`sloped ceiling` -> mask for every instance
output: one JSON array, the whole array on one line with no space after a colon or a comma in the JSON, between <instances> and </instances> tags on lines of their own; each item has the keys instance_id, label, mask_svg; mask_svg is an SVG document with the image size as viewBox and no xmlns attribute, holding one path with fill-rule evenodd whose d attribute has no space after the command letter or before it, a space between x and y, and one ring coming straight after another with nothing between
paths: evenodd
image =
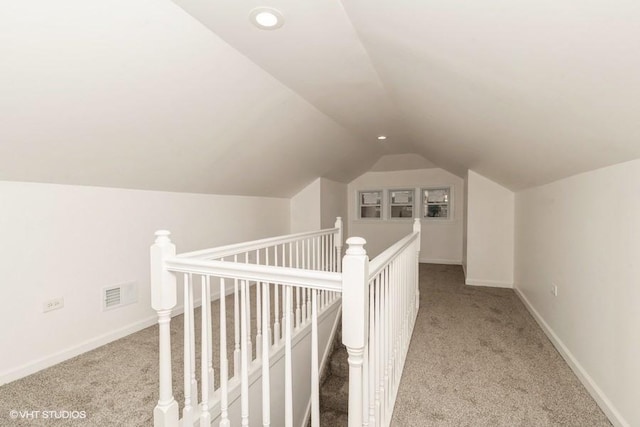
<instances>
[{"instance_id":1,"label":"sloped ceiling","mask_svg":"<svg viewBox=\"0 0 640 427\"><path fill-rule=\"evenodd\" d=\"M640 3L625 0L547 1L343 0L304 1L294 0L113 0L105 3L92 0L26 0L0 3L0 179L196 192L280 196L289 197L318 175L346 183L370 168L381 156L414 153L461 176L469 167L511 189L520 189L610 164L640 157L640 29ZM248 21L249 11L256 6L272 6L284 13L285 25L277 31L259 30ZM380 133L390 136L384 144L375 139Z\"/></svg>"}]
</instances>

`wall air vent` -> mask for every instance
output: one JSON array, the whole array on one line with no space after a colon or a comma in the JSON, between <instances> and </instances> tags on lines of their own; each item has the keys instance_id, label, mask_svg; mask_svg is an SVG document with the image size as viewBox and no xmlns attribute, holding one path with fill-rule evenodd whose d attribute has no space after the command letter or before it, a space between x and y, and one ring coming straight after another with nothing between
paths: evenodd
<instances>
[{"instance_id":1,"label":"wall air vent","mask_svg":"<svg viewBox=\"0 0 640 427\"><path fill-rule=\"evenodd\" d=\"M137 283L127 283L119 285L103 288L102 299L102 306L104 311L120 307L137 302L138 297L137 292Z\"/></svg>"}]
</instances>

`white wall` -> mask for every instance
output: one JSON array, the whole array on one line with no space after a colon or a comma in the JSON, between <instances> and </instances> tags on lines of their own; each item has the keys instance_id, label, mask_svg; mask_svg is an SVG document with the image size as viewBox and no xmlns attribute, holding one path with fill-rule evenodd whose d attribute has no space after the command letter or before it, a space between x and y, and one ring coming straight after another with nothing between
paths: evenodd
<instances>
[{"instance_id":1,"label":"white wall","mask_svg":"<svg viewBox=\"0 0 640 427\"><path fill-rule=\"evenodd\" d=\"M344 228L343 235L346 240L347 232L347 217L348 213L347 204L347 185L324 178L318 178L312 182L291 198L291 232L294 233L308 231L312 231L329 228L333 228L337 217L340 216L343 218Z\"/></svg>"},{"instance_id":2,"label":"white wall","mask_svg":"<svg viewBox=\"0 0 640 427\"><path fill-rule=\"evenodd\" d=\"M517 193L516 198L516 287L565 358L594 395L615 425L640 426L640 278L640 159L586 173ZM558 286L558 295L554 296L550 291L552 283Z\"/></svg>"},{"instance_id":3,"label":"white wall","mask_svg":"<svg viewBox=\"0 0 640 427\"><path fill-rule=\"evenodd\" d=\"M291 224L290 229L291 233L319 230L321 229L321 178L317 178L290 199L290 214Z\"/></svg>"},{"instance_id":4,"label":"white wall","mask_svg":"<svg viewBox=\"0 0 640 427\"><path fill-rule=\"evenodd\" d=\"M368 172L353 180L348 186L348 195L350 236L360 236L367 240L366 249L371 259L395 242L412 231L412 220L390 220L386 221L372 220L359 220L357 213L357 191L362 190L384 190L386 195L386 190L396 188L412 188L446 186L452 186L452 200L453 218L449 220L422 220L422 237L420 258L422 262L460 264L462 259L462 232L464 204L463 195L463 179L439 168L382 172Z\"/></svg>"},{"instance_id":5,"label":"white wall","mask_svg":"<svg viewBox=\"0 0 640 427\"><path fill-rule=\"evenodd\" d=\"M513 287L514 255L514 209L515 197L513 192L469 169L467 178L468 186L467 204L466 257L466 283L472 285L504 287Z\"/></svg>"},{"instance_id":6,"label":"white wall","mask_svg":"<svg viewBox=\"0 0 640 427\"><path fill-rule=\"evenodd\" d=\"M348 221L347 184L336 182L325 178L321 178L321 228L324 229L334 227L336 219L339 215L343 220L343 237L345 241L348 236Z\"/></svg>"},{"instance_id":7,"label":"white wall","mask_svg":"<svg viewBox=\"0 0 640 427\"><path fill-rule=\"evenodd\" d=\"M4 344L0 356L0 384L87 350L154 323L156 318L150 307L149 276L149 250L155 229L169 229L179 252L287 233L289 228L289 200L285 199L191 194L0 181L0 233L2 240L0 247L0 299L3 303L0 313L0 342ZM103 287L133 281L137 282L139 289L138 303L105 312L101 311L101 291ZM56 297L64 297L64 309L42 313L43 301Z\"/></svg>"}]
</instances>

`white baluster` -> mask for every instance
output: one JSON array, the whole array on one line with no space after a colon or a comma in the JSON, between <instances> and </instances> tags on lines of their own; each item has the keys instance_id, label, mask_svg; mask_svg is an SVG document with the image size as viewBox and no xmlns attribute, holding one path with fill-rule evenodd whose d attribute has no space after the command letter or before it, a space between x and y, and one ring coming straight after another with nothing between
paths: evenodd
<instances>
[{"instance_id":1,"label":"white baluster","mask_svg":"<svg viewBox=\"0 0 640 427\"><path fill-rule=\"evenodd\" d=\"M155 241L150 250L150 276L152 308L157 311L159 328L159 399L153 414L155 427L177 427L179 415L178 405L174 398L172 388L171 344L170 333L170 324L172 309L176 306L177 295L175 274L166 270L163 261L176 255L176 250L169 237L170 233L164 230L155 232Z\"/></svg>"},{"instance_id":2,"label":"white baluster","mask_svg":"<svg viewBox=\"0 0 640 427\"><path fill-rule=\"evenodd\" d=\"M376 341L376 357L375 361L376 381L376 424L381 426L382 420L382 404L383 382L383 375L382 371L384 354L382 346L382 340L383 322L381 309L382 309L382 288L381 284L385 279L387 266L385 269L379 274L375 284L376 306L375 319L376 331L375 329Z\"/></svg>"},{"instance_id":3,"label":"white baluster","mask_svg":"<svg viewBox=\"0 0 640 427\"><path fill-rule=\"evenodd\" d=\"M263 297L266 298L267 304L267 321L262 323L264 329L263 333L268 337L268 341L271 347L272 339L271 316L271 307L270 292L269 290L270 284L265 282L264 287L268 295L265 297L263 292ZM266 265L270 265L269 262L269 252L268 247L265 252L265 261ZM276 251L276 247L274 247L274 254ZM276 265L274 259L274 266Z\"/></svg>"},{"instance_id":4,"label":"white baluster","mask_svg":"<svg viewBox=\"0 0 640 427\"><path fill-rule=\"evenodd\" d=\"M192 334L190 313L192 310L192 305L190 278L190 274L184 274L184 315L183 313L184 327L183 335L184 341L183 345L184 355L183 359L184 377L184 392L185 404L183 408L183 425L193 425L193 411L191 397L192 394L191 375L192 368L191 367L192 360L191 353L191 332Z\"/></svg>"},{"instance_id":5,"label":"white baluster","mask_svg":"<svg viewBox=\"0 0 640 427\"><path fill-rule=\"evenodd\" d=\"M395 272L392 265L390 265L389 275L388 279L384 284L383 298L384 306L383 315L384 339L383 344L385 352L384 363L384 383L383 406L384 410L383 419L386 422L388 415L387 416L389 388L389 363L391 352L390 350L391 346L389 296L389 285L395 274Z\"/></svg>"},{"instance_id":6,"label":"white baluster","mask_svg":"<svg viewBox=\"0 0 640 427\"><path fill-rule=\"evenodd\" d=\"M349 367L349 399L348 422L349 427L361 427L363 414L363 356L368 335L368 310L369 306L368 299L369 260L364 249L365 239L353 237L346 242L349 246L344 260L342 317L343 331L342 338L343 344L347 347Z\"/></svg>"},{"instance_id":7,"label":"white baluster","mask_svg":"<svg viewBox=\"0 0 640 427\"><path fill-rule=\"evenodd\" d=\"M341 217L337 217L335 224L335 228L338 228L338 232L336 234L334 238L335 249L336 263L335 267L337 272L342 272L342 258L343 226L343 222Z\"/></svg>"},{"instance_id":8,"label":"white baluster","mask_svg":"<svg viewBox=\"0 0 640 427\"><path fill-rule=\"evenodd\" d=\"M305 318L308 322L311 316L311 290L304 287L305 291L306 300L305 305ZM306 268L310 270L311 268L311 240L307 238L306 242L307 246L307 259Z\"/></svg>"},{"instance_id":9,"label":"white baluster","mask_svg":"<svg viewBox=\"0 0 640 427\"><path fill-rule=\"evenodd\" d=\"M235 340L234 349L234 376L239 378L241 370L241 365L240 328L240 304L239 283L239 279L234 279L234 336ZM237 263L238 259L237 255L234 255L234 262Z\"/></svg>"},{"instance_id":10,"label":"white baluster","mask_svg":"<svg viewBox=\"0 0 640 427\"><path fill-rule=\"evenodd\" d=\"M312 305L311 322L312 322L311 353L311 427L320 427L319 389L319 382L318 345L318 321L317 298L317 291L315 290L311 290L312 296L311 307Z\"/></svg>"},{"instance_id":11,"label":"white baluster","mask_svg":"<svg viewBox=\"0 0 640 427\"><path fill-rule=\"evenodd\" d=\"M293 401L292 378L292 354L291 347L293 314L292 291L290 284L285 287L286 297L284 306L285 312L285 318L284 322L285 332L285 427L293 427Z\"/></svg>"},{"instance_id":12,"label":"white baluster","mask_svg":"<svg viewBox=\"0 0 640 427\"><path fill-rule=\"evenodd\" d=\"M327 253L326 236L322 235L324 236L321 236L321 247L322 249L320 262L321 260L321 265L320 269L323 271L327 271L327 265L326 261Z\"/></svg>"},{"instance_id":13,"label":"white baluster","mask_svg":"<svg viewBox=\"0 0 640 427\"><path fill-rule=\"evenodd\" d=\"M207 326L208 330L207 336L209 341L207 342L209 350L208 360L209 382L209 396L214 392L215 374L213 366L213 334L212 315L212 311L211 307L212 303L211 292L210 277L206 275L207 284L206 288L207 292L208 312ZM224 294L225 293L221 294L221 298L224 298Z\"/></svg>"},{"instance_id":14,"label":"white baluster","mask_svg":"<svg viewBox=\"0 0 640 427\"><path fill-rule=\"evenodd\" d=\"M196 377L196 366L195 359L196 361L195 346L195 306L194 301L195 283L191 274L190 275L190 291L189 295L190 301L190 308L189 313L190 319L189 323L191 328L190 337L191 372L191 398L194 405L197 405L198 399L198 385Z\"/></svg>"},{"instance_id":15,"label":"white baluster","mask_svg":"<svg viewBox=\"0 0 640 427\"><path fill-rule=\"evenodd\" d=\"M314 237L311 241L311 248L312 246L311 255L311 259L312 261L310 267L311 270L319 270L318 266L318 262L317 255L318 255L317 248L317 243L319 239L319 238Z\"/></svg>"},{"instance_id":16,"label":"white baluster","mask_svg":"<svg viewBox=\"0 0 640 427\"><path fill-rule=\"evenodd\" d=\"M279 286L276 282L274 285L274 305L275 303L274 312L274 344L277 345L280 343L281 332L279 319L280 319L279 301L278 288ZM276 245L274 252L274 265L278 266L278 251ZM282 264L284 267L284 254L283 252L282 260ZM284 245L282 245L283 251L284 249Z\"/></svg>"},{"instance_id":17,"label":"white baluster","mask_svg":"<svg viewBox=\"0 0 640 427\"><path fill-rule=\"evenodd\" d=\"M230 427L230 422L228 416L228 371L227 348L226 306L226 296L225 281L223 277L220 280L220 361L220 402L221 411L219 427Z\"/></svg>"},{"instance_id":18,"label":"white baluster","mask_svg":"<svg viewBox=\"0 0 640 427\"><path fill-rule=\"evenodd\" d=\"M241 426L249 426L249 384L248 371L249 367L248 342L248 325L250 324L250 320L248 317L248 303L247 294L250 290L248 282L243 280L240 284L241 292L241 376Z\"/></svg>"},{"instance_id":19,"label":"white baluster","mask_svg":"<svg viewBox=\"0 0 640 427\"><path fill-rule=\"evenodd\" d=\"M210 427L211 421L208 404L210 387L213 388L211 382L213 379L210 375L212 371L211 331L210 304L209 276L201 276L201 295L202 300L201 309L201 394L202 398L201 402L200 427Z\"/></svg>"},{"instance_id":20,"label":"white baluster","mask_svg":"<svg viewBox=\"0 0 640 427\"><path fill-rule=\"evenodd\" d=\"M274 345L279 345L280 341L281 328L280 323L280 309L279 290L279 286L276 282L273 286L274 292L274 314L273 337L273 341Z\"/></svg>"},{"instance_id":21,"label":"white baluster","mask_svg":"<svg viewBox=\"0 0 640 427\"><path fill-rule=\"evenodd\" d=\"M301 314L298 326L299 327L306 322L307 316L306 288L297 287L298 296L301 298L301 303L299 303L301 308ZM301 244L301 268L306 270L307 266L307 260L306 241L302 239Z\"/></svg>"},{"instance_id":22,"label":"white baluster","mask_svg":"<svg viewBox=\"0 0 640 427\"><path fill-rule=\"evenodd\" d=\"M375 330L375 283L379 280L377 275L369 285L369 339L368 348L369 358L368 363L369 389L368 394L369 405L368 412L369 426L372 427L376 426L375 417L376 405L375 392L377 384L375 374L376 351Z\"/></svg>"},{"instance_id":23,"label":"white baluster","mask_svg":"<svg viewBox=\"0 0 640 427\"><path fill-rule=\"evenodd\" d=\"M281 285L282 295L282 322L281 326L282 328L282 333L281 335L284 339L286 332L286 298L285 294L286 294L284 285Z\"/></svg>"},{"instance_id":24,"label":"white baluster","mask_svg":"<svg viewBox=\"0 0 640 427\"><path fill-rule=\"evenodd\" d=\"M261 325L262 321L261 306L261 289L260 282L257 282L255 286L256 292L256 359L260 360L262 348L261 346L262 338L262 332ZM260 264L260 257L259 250L256 250L256 254L257 264Z\"/></svg>"},{"instance_id":25,"label":"white baluster","mask_svg":"<svg viewBox=\"0 0 640 427\"><path fill-rule=\"evenodd\" d=\"M419 309L419 261L421 246L421 237L422 239L421 230L421 222L419 218L414 219L413 231L418 233L416 248L415 263L416 268L415 273L415 306L416 314Z\"/></svg>"},{"instance_id":26,"label":"white baluster","mask_svg":"<svg viewBox=\"0 0 640 427\"><path fill-rule=\"evenodd\" d=\"M392 388L395 357L396 345L396 330L395 326L396 322L395 301L395 294L394 292L400 282L399 281L400 274L397 263L397 258L392 261L393 270L395 274L393 279L389 285L389 295L388 299L389 303L388 307L390 315L389 329L390 353L388 364L388 405L390 402L390 396Z\"/></svg>"},{"instance_id":27,"label":"white baluster","mask_svg":"<svg viewBox=\"0 0 640 427\"><path fill-rule=\"evenodd\" d=\"M246 308L247 312L247 321L248 319L247 328L247 336L246 334L248 352L249 362L250 364L253 359L253 351L251 333L251 284L249 281L246 282L247 290L246 294L247 304ZM245 252L245 263L249 264L248 252Z\"/></svg>"},{"instance_id":28,"label":"white baluster","mask_svg":"<svg viewBox=\"0 0 640 427\"><path fill-rule=\"evenodd\" d=\"M295 328L299 327L301 323L301 314L300 287L296 287L296 300L295 323ZM299 241L296 241L296 263L295 267L300 269L300 260Z\"/></svg>"},{"instance_id":29,"label":"white baluster","mask_svg":"<svg viewBox=\"0 0 640 427\"><path fill-rule=\"evenodd\" d=\"M256 359L259 360L262 354L262 317L262 306L261 302L262 294L261 282L256 282L255 286L256 294L256 327L257 331L256 336Z\"/></svg>"},{"instance_id":30,"label":"white baluster","mask_svg":"<svg viewBox=\"0 0 640 427\"><path fill-rule=\"evenodd\" d=\"M367 342L364 349L363 354L362 370L363 374L362 383L362 407L359 409L362 413L362 427L369 426L369 416L368 418L369 401L369 343Z\"/></svg>"},{"instance_id":31,"label":"white baluster","mask_svg":"<svg viewBox=\"0 0 640 427\"><path fill-rule=\"evenodd\" d=\"M270 357L270 343L269 334L265 334L262 339L262 404L263 426L270 426ZM269 292L267 283L263 284L262 307L263 324L265 325L269 323L268 310Z\"/></svg>"}]
</instances>

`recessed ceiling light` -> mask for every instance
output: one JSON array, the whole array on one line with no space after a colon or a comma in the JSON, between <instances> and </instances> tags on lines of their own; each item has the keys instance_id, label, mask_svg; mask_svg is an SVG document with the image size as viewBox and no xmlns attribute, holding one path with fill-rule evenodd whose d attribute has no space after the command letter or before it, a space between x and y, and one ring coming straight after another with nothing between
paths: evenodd
<instances>
[{"instance_id":1,"label":"recessed ceiling light","mask_svg":"<svg viewBox=\"0 0 640 427\"><path fill-rule=\"evenodd\" d=\"M282 27L284 23L284 19L282 13L276 9L265 7L254 8L250 13L250 21L256 26L261 29L270 30L276 29Z\"/></svg>"},{"instance_id":2,"label":"recessed ceiling light","mask_svg":"<svg viewBox=\"0 0 640 427\"><path fill-rule=\"evenodd\" d=\"M387 138L386 136L382 135L381 135L376 138L379 140L386 140Z\"/></svg>"}]
</instances>

